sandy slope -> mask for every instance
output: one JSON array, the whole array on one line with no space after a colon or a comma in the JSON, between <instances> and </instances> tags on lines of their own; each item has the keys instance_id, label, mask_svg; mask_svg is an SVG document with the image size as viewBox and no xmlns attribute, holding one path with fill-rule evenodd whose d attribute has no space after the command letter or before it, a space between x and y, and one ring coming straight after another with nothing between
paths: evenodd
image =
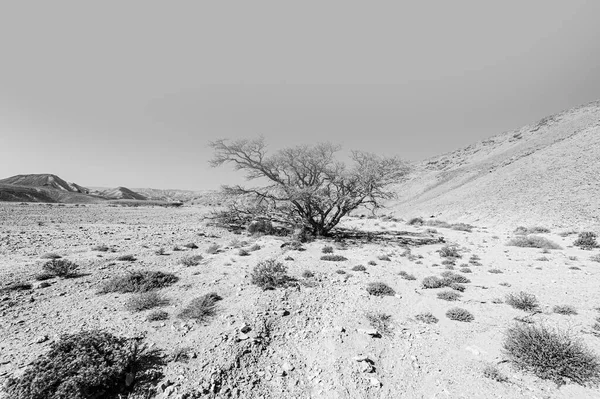
<instances>
[{"instance_id":1,"label":"sandy slope","mask_svg":"<svg viewBox=\"0 0 600 399\"><path fill-rule=\"evenodd\" d=\"M392 205L397 214L405 216L425 216L436 215L443 219L458 220L486 225L507 226L518 224L540 224L563 227L600 228L600 222L600 122L600 102L594 102L544 119L535 124L513 131L507 132L470 146L426 161L416 166L408 184L399 188L399 200Z\"/></svg>"},{"instance_id":2,"label":"sandy slope","mask_svg":"<svg viewBox=\"0 0 600 399\"><path fill-rule=\"evenodd\" d=\"M125 336L146 335L146 340L169 355L184 347L191 355L187 361L170 360L164 370L165 378L173 383L171 398L187 392L206 392L195 397L296 398L600 398L600 390L570 384L558 389L550 383L513 369L500 351L504 330L525 313L493 300L524 289L538 296L543 311L532 319L569 329L600 355L600 338L592 334L591 327L600 307L600 264L588 260L597 251L585 251L570 247L574 236L560 237L557 230L545 235L565 248L543 255L549 259L542 262L540 250L506 247L507 231L478 228L471 233L440 229L438 234L460 245L465 263L472 254L480 256L482 266L471 266L472 273L464 275L472 280L458 302L446 302L435 297L439 290L421 289L421 279L444 271L438 251L442 244L412 248L412 257L402 256L405 249L395 244L348 243L344 250L332 242L318 241L305 245L306 251L293 251L281 247L282 238L239 236L205 225L204 208L113 208L95 204L86 207L0 204L0 271L3 285L31 279L41 268L43 253L54 251L81 265L84 277L51 281L50 287L0 294L0 380L17 375L61 333L100 327ZM123 307L130 294L95 294L103 280L129 270L160 270L176 273L181 281L161 291L172 300L166 309L171 317L164 322L146 322L147 312L131 313ZM250 272L260 260L274 257L288 265L290 275L302 282L299 286L265 292L250 283ZM217 316L206 323L185 322L176 316L193 298L212 291L222 296ZM397 222L349 218L345 226L376 231L410 229L424 233L425 228L412 228ZM392 334L374 338L363 331L372 328L365 316L365 312L383 312L391 316ZM397 296L375 297L364 291L367 283L381 280L395 289ZM446 310L457 305L471 311L476 319L469 324L448 320ZM488 363L497 364L510 381L502 384L484 377L481 370ZM233 239L257 243L262 247L248 256L240 256ZM330 262L320 260L323 245L334 245L334 253L347 257L348 261ZM200 253L206 258L197 267L185 267L178 263L183 256ZM570 317L552 313L551 308L559 303L576 306L578 314ZM413 319L419 312L432 312L440 321L436 324L426 325ZM364 370L355 357L366 356L373 364L373 370ZM193 241L200 247L194 250L172 251L174 245L180 246ZM99 244L107 244L117 252L98 253L91 248ZM210 255L204 251L214 242L223 246L219 253ZM120 262L115 259L122 254L135 254L136 262ZM403 280L398 274L401 270L415 275L416 281ZM306 269L315 272L313 279L300 277ZM357 273L350 268L361 263L367 271ZM246 323L251 329L245 335L239 331ZM47 335L50 341L37 343L38 337ZM491 268L500 268L501 274L488 273ZM167 255L154 254L162 246ZM387 253L391 261L377 259Z\"/></svg>"}]
</instances>

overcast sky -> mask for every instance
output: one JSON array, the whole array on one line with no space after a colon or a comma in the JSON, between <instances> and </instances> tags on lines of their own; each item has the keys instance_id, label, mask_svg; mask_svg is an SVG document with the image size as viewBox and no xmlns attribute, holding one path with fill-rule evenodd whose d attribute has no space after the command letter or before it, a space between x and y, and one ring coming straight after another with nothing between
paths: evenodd
<instances>
[{"instance_id":1,"label":"overcast sky","mask_svg":"<svg viewBox=\"0 0 600 399\"><path fill-rule=\"evenodd\" d=\"M88 186L210 189L239 180L230 168L211 169L207 162L212 154L206 144L213 139L265 136L273 149L288 145L326 141L342 143L346 149L360 149L417 161L535 121L547 115L600 98L600 0L571 0L335 1L109 1L7 1L0 2L0 178L29 173L54 173L69 181Z\"/></svg>"}]
</instances>

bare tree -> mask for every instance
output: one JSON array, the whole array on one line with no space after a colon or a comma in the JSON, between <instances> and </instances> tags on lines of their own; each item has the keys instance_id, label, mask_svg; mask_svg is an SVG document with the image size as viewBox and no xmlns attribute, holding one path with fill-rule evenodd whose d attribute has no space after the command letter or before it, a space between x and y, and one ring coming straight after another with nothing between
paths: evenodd
<instances>
[{"instance_id":1,"label":"bare tree","mask_svg":"<svg viewBox=\"0 0 600 399\"><path fill-rule=\"evenodd\" d=\"M210 162L214 168L230 162L235 169L244 171L248 180L260 180L266 184L258 187L222 186L226 196L238 199L231 205L232 209L240 215L246 215L250 218L263 218L291 225L300 225L316 236L326 235L340 222L341 218L360 206L364 206L374 210L382 206L383 201L394 198L394 193L389 190L390 185L399 182L407 175L409 168L403 161L396 157L381 157L374 154L354 150L350 155L351 164L347 165L334 157L341 147L330 143L322 143L311 146L306 145L282 149L268 157L263 137L251 140L246 139L231 141L222 139L210 143L215 155Z\"/></svg>"}]
</instances>

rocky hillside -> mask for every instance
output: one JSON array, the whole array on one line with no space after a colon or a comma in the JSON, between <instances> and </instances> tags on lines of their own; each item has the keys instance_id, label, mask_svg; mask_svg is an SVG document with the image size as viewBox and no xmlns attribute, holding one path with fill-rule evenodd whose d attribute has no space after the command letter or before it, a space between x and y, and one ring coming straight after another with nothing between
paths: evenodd
<instances>
[{"instance_id":1,"label":"rocky hillside","mask_svg":"<svg viewBox=\"0 0 600 399\"><path fill-rule=\"evenodd\" d=\"M70 192L86 194L89 194L89 189L78 185L74 183L69 183L57 176L52 174L30 174L26 175L18 175L3 179L0 180L0 184L4 184L20 186L35 187L55 189Z\"/></svg>"},{"instance_id":2,"label":"rocky hillside","mask_svg":"<svg viewBox=\"0 0 600 399\"><path fill-rule=\"evenodd\" d=\"M600 125L600 100L543 119L534 124L500 134L456 151L438 156L415 165L415 170L407 184L399 188L399 199L391 207L396 213L405 216L434 216L445 220L470 222L482 225L544 224L549 226L591 228L600 227Z\"/></svg>"},{"instance_id":3,"label":"rocky hillside","mask_svg":"<svg viewBox=\"0 0 600 399\"><path fill-rule=\"evenodd\" d=\"M118 187L113 189L107 189L99 193L99 195L105 198L112 199L121 199L144 200L148 199L144 196L125 187Z\"/></svg>"}]
</instances>

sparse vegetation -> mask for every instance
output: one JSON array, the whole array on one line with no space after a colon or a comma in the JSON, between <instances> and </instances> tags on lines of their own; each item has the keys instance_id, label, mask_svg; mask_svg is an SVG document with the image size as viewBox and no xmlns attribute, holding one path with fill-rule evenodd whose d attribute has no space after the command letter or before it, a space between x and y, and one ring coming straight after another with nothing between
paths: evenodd
<instances>
[{"instance_id":1,"label":"sparse vegetation","mask_svg":"<svg viewBox=\"0 0 600 399\"><path fill-rule=\"evenodd\" d=\"M592 261L600 263L600 254L596 254L598 255L595 255L591 257L590 256L590 261Z\"/></svg>"},{"instance_id":2,"label":"sparse vegetation","mask_svg":"<svg viewBox=\"0 0 600 399\"><path fill-rule=\"evenodd\" d=\"M376 266L378 264L374 261L372 260L368 262L368 265L372 266Z\"/></svg>"},{"instance_id":3,"label":"sparse vegetation","mask_svg":"<svg viewBox=\"0 0 600 399\"><path fill-rule=\"evenodd\" d=\"M441 288L445 286L445 284L444 280L436 276L428 276L423 279L422 283L422 287L428 289L432 289Z\"/></svg>"},{"instance_id":4,"label":"sparse vegetation","mask_svg":"<svg viewBox=\"0 0 600 399\"><path fill-rule=\"evenodd\" d=\"M219 251L221 247L220 245L216 244L212 244L207 248L206 253L209 254L217 254Z\"/></svg>"},{"instance_id":5,"label":"sparse vegetation","mask_svg":"<svg viewBox=\"0 0 600 399\"><path fill-rule=\"evenodd\" d=\"M52 343L49 351L32 362L19 379L11 381L5 388L12 399L61 399L111 398L124 395L133 388L132 382L143 380L144 371L143 360L144 355L135 339L121 338L104 331L84 331L77 333L63 336L56 342ZM136 370L135 380L130 380L132 370Z\"/></svg>"},{"instance_id":6,"label":"sparse vegetation","mask_svg":"<svg viewBox=\"0 0 600 399\"><path fill-rule=\"evenodd\" d=\"M185 319L194 319L201 322L205 321L216 314L217 306L217 302L223 299L217 293L211 292L200 297L193 299L188 306L183 309L179 315L180 318Z\"/></svg>"},{"instance_id":7,"label":"sparse vegetation","mask_svg":"<svg viewBox=\"0 0 600 399\"><path fill-rule=\"evenodd\" d=\"M586 231L588 232L583 232L579 233L578 237L573 243L573 245L581 248L582 249L590 250L598 247L597 237L597 233Z\"/></svg>"},{"instance_id":8,"label":"sparse vegetation","mask_svg":"<svg viewBox=\"0 0 600 399\"><path fill-rule=\"evenodd\" d=\"M551 380L560 385L570 381L583 385L590 384L597 384L600 380L600 359L579 340L571 336L568 332L559 330L552 330L542 325L526 324L517 324L507 330L503 344L503 349L515 366L526 371L531 372L540 378Z\"/></svg>"},{"instance_id":9,"label":"sparse vegetation","mask_svg":"<svg viewBox=\"0 0 600 399\"><path fill-rule=\"evenodd\" d=\"M462 257L459 252L458 247L457 245L452 245L448 244L443 247L439 250L439 253L440 257L449 258L460 258Z\"/></svg>"},{"instance_id":10,"label":"sparse vegetation","mask_svg":"<svg viewBox=\"0 0 600 399\"><path fill-rule=\"evenodd\" d=\"M424 313L416 314L415 319L418 321L428 324L434 324L438 322L439 320L432 314L428 312Z\"/></svg>"},{"instance_id":11,"label":"sparse vegetation","mask_svg":"<svg viewBox=\"0 0 600 399\"><path fill-rule=\"evenodd\" d=\"M196 244L191 242L192 243L188 243L183 246L187 248L190 249L196 249L199 247Z\"/></svg>"},{"instance_id":12,"label":"sparse vegetation","mask_svg":"<svg viewBox=\"0 0 600 399\"><path fill-rule=\"evenodd\" d=\"M169 313L163 310L156 310L151 312L150 312L147 317L148 322L149 321L161 321L165 320L169 318Z\"/></svg>"},{"instance_id":13,"label":"sparse vegetation","mask_svg":"<svg viewBox=\"0 0 600 399\"><path fill-rule=\"evenodd\" d=\"M522 291L514 295L513 293L506 295L505 299L505 303L517 309L527 311L534 311L539 308L539 304L537 298L532 294Z\"/></svg>"},{"instance_id":14,"label":"sparse vegetation","mask_svg":"<svg viewBox=\"0 0 600 399\"><path fill-rule=\"evenodd\" d=\"M555 305L553 308L553 312L558 314L565 315L576 315L577 313L576 308L570 305Z\"/></svg>"},{"instance_id":15,"label":"sparse vegetation","mask_svg":"<svg viewBox=\"0 0 600 399\"><path fill-rule=\"evenodd\" d=\"M145 292L166 287L171 285L178 281L178 279L174 274L161 272L162 271L136 271L120 276L116 276L104 283L100 288L99 293L107 293L111 292L128 293Z\"/></svg>"},{"instance_id":16,"label":"sparse vegetation","mask_svg":"<svg viewBox=\"0 0 600 399\"><path fill-rule=\"evenodd\" d=\"M79 266L73 262L65 259L53 259L43 264L43 271L54 276L65 278L76 277Z\"/></svg>"},{"instance_id":17,"label":"sparse vegetation","mask_svg":"<svg viewBox=\"0 0 600 399\"><path fill-rule=\"evenodd\" d=\"M30 290L33 288L32 284L25 282L17 282L8 285L4 287L0 288L0 292L4 292L21 291Z\"/></svg>"},{"instance_id":18,"label":"sparse vegetation","mask_svg":"<svg viewBox=\"0 0 600 399\"><path fill-rule=\"evenodd\" d=\"M365 315L371 326L373 328L382 335L387 336L393 336L393 330L391 326L391 315L379 312L369 312L365 314Z\"/></svg>"},{"instance_id":19,"label":"sparse vegetation","mask_svg":"<svg viewBox=\"0 0 600 399\"><path fill-rule=\"evenodd\" d=\"M372 282L368 284L366 288L367 292L371 295L378 296L393 296L396 294L395 290L386 284L382 282Z\"/></svg>"},{"instance_id":20,"label":"sparse vegetation","mask_svg":"<svg viewBox=\"0 0 600 399\"><path fill-rule=\"evenodd\" d=\"M483 370L483 375L487 378L489 378L498 382L506 382L509 380L508 379L505 375L501 373L497 366L489 364L489 365L485 366Z\"/></svg>"},{"instance_id":21,"label":"sparse vegetation","mask_svg":"<svg viewBox=\"0 0 600 399\"><path fill-rule=\"evenodd\" d=\"M470 322L474 320L474 316L467 310L462 308L455 307L450 309L446 312L446 315L449 319L457 321L466 322Z\"/></svg>"},{"instance_id":22,"label":"sparse vegetation","mask_svg":"<svg viewBox=\"0 0 600 399\"><path fill-rule=\"evenodd\" d=\"M324 255L319 259L326 261L344 261L349 260L345 257L340 255Z\"/></svg>"},{"instance_id":23,"label":"sparse vegetation","mask_svg":"<svg viewBox=\"0 0 600 399\"><path fill-rule=\"evenodd\" d=\"M134 312L138 312L150 309L168 304L170 302L156 291L149 291L140 293L133 296L126 302L125 307L130 311Z\"/></svg>"},{"instance_id":24,"label":"sparse vegetation","mask_svg":"<svg viewBox=\"0 0 600 399\"><path fill-rule=\"evenodd\" d=\"M268 259L258 263L253 270L251 276L251 282L264 290L287 286L292 280L287 274L287 268L284 264L273 259Z\"/></svg>"},{"instance_id":25,"label":"sparse vegetation","mask_svg":"<svg viewBox=\"0 0 600 399\"><path fill-rule=\"evenodd\" d=\"M400 271L398 274L404 279L409 281L413 281L417 279L416 278L414 275L410 274L405 271Z\"/></svg>"},{"instance_id":26,"label":"sparse vegetation","mask_svg":"<svg viewBox=\"0 0 600 399\"><path fill-rule=\"evenodd\" d=\"M539 226L529 227L520 226L515 229L514 234L520 235L539 234L550 233L550 229L543 227Z\"/></svg>"},{"instance_id":27,"label":"sparse vegetation","mask_svg":"<svg viewBox=\"0 0 600 399\"><path fill-rule=\"evenodd\" d=\"M516 237L510 240L507 245L511 246L524 247L535 248L558 249L562 249L559 245L543 237L532 235L522 236Z\"/></svg>"},{"instance_id":28,"label":"sparse vegetation","mask_svg":"<svg viewBox=\"0 0 600 399\"><path fill-rule=\"evenodd\" d=\"M334 251L333 247L328 245L329 246L326 246L322 247L321 252L325 254L330 254L334 252Z\"/></svg>"},{"instance_id":29,"label":"sparse vegetation","mask_svg":"<svg viewBox=\"0 0 600 399\"><path fill-rule=\"evenodd\" d=\"M454 301L458 300L461 296L458 292L454 291L442 291L437 294L437 298L440 299L448 301Z\"/></svg>"},{"instance_id":30,"label":"sparse vegetation","mask_svg":"<svg viewBox=\"0 0 600 399\"><path fill-rule=\"evenodd\" d=\"M110 248L108 246L104 245L97 245L92 248L93 251L106 252L110 250Z\"/></svg>"},{"instance_id":31,"label":"sparse vegetation","mask_svg":"<svg viewBox=\"0 0 600 399\"><path fill-rule=\"evenodd\" d=\"M472 273L472 270L471 269L467 267L464 267L460 269L460 272L465 273Z\"/></svg>"},{"instance_id":32,"label":"sparse vegetation","mask_svg":"<svg viewBox=\"0 0 600 399\"><path fill-rule=\"evenodd\" d=\"M357 265L351 268L353 269L351 270L356 271L366 271L366 267L362 265Z\"/></svg>"},{"instance_id":33,"label":"sparse vegetation","mask_svg":"<svg viewBox=\"0 0 600 399\"><path fill-rule=\"evenodd\" d=\"M470 225L465 223L455 223L450 226L451 229L459 231L472 232L473 226Z\"/></svg>"},{"instance_id":34,"label":"sparse vegetation","mask_svg":"<svg viewBox=\"0 0 600 399\"><path fill-rule=\"evenodd\" d=\"M305 278L310 278L314 277L314 273L313 272L309 270L304 270L306 271L303 271L301 276Z\"/></svg>"},{"instance_id":35,"label":"sparse vegetation","mask_svg":"<svg viewBox=\"0 0 600 399\"><path fill-rule=\"evenodd\" d=\"M249 251L253 251L251 252L257 251L261 249L261 246L259 244L256 244L252 245L249 249Z\"/></svg>"},{"instance_id":36,"label":"sparse vegetation","mask_svg":"<svg viewBox=\"0 0 600 399\"><path fill-rule=\"evenodd\" d=\"M117 258L118 261L135 261L136 259L134 255L129 254L125 254L118 257Z\"/></svg>"},{"instance_id":37,"label":"sparse vegetation","mask_svg":"<svg viewBox=\"0 0 600 399\"><path fill-rule=\"evenodd\" d=\"M414 217L410 219L409 219L407 223L407 225L420 226L424 224L424 221L422 217Z\"/></svg>"},{"instance_id":38,"label":"sparse vegetation","mask_svg":"<svg viewBox=\"0 0 600 399\"><path fill-rule=\"evenodd\" d=\"M491 268L493 269L489 269L488 272L494 274L501 274L504 272L500 269L496 268Z\"/></svg>"},{"instance_id":39,"label":"sparse vegetation","mask_svg":"<svg viewBox=\"0 0 600 399\"><path fill-rule=\"evenodd\" d=\"M200 255L189 255L191 256L186 256L180 259L179 263L184 266L189 267L198 266L204 258Z\"/></svg>"}]
</instances>

